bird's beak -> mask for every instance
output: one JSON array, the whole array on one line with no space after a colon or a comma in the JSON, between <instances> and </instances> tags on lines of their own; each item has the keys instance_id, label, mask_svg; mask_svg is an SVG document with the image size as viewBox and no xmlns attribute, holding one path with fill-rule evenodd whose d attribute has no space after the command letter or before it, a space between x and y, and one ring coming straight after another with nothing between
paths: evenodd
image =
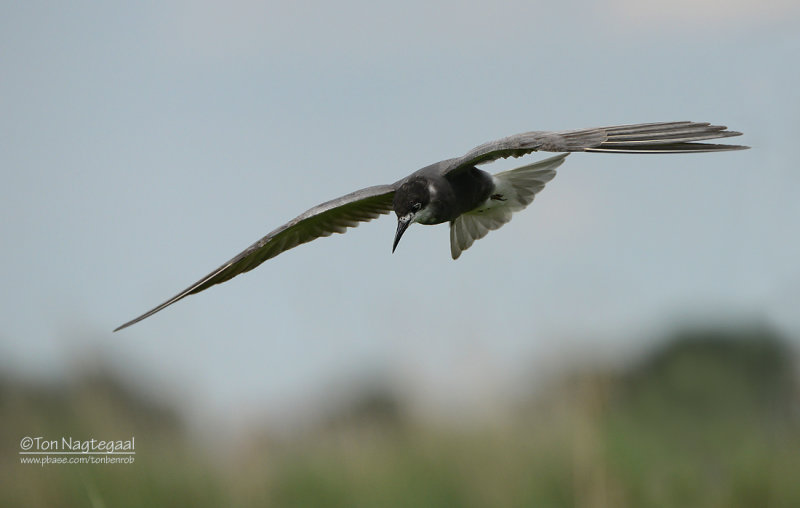
<instances>
[{"instance_id":1,"label":"bird's beak","mask_svg":"<svg viewBox=\"0 0 800 508\"><path fill-rule=\"evenodd\" d=\"M403 234L408 227L411 223L413 218L413 214L408 214L398 218L398 224L394 241L392 251L393 254Z\"/></svg>"}]
</instances>

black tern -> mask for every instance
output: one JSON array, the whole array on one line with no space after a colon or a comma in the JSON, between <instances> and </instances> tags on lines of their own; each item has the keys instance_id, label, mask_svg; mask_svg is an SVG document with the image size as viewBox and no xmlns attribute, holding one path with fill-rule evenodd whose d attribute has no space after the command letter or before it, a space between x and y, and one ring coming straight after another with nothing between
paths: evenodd
<instances>
[{"instance_id":1,"label":"black tern","mask_svg":"<svg viewBox=\"0 0 800 508\"><path fill-rule=\"evenodd\" d=\"M703 143L699 141L742 135L723 126L684 121L626 125L556 132L538 131L518 134L480 145L460 157L441 161L423 168L391 184L364 188L312 208L271 232L215 270L165 302L113 330L118 331L142 320L189 295L197 293L252 269L265 261L299 245L335 233L343 233L349 228L394 211L399 219L392 247L393 253L403 234L412 223L431 225L449 222L452 259L456 259L477 240L510 221L513 213L524 209L555 175L556 169L570 152L632 153L636 154L712 152L745 149L747 146ZM563 152L545 160L492 175L476 167L502 158L523 156L536 151Z\"/></svg>"}]
</instances>

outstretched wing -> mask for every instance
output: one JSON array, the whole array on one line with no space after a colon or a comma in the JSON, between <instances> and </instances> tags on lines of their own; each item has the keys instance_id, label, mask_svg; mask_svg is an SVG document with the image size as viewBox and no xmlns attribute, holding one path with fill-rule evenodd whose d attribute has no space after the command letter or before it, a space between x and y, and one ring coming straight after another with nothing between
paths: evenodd
<instances>
[{"instance_id":1,"label":"outstretched wing","mask_svg":"<svg viewBox=\"0 0 800 508\"><path fill-rule=\"evenodd\" d=\"M212 286L226 281L239 274L249 271L265 261L300 244L335 233L344 233L350 227L355 227L361 222L367 222L391 211L395 188L391 184L366 188L316 206L276 229L209 274L168 300L140 316L118 327L114 331L120 330L138 322L154 314L189 295L202 291Z\"/></svg>"},{"instance_id":2,"label":"outstretched wing","mask_svg":"<svg viewBox=\"0 0 800 508\"><path fill-rule=\"evenodd\" d=\"M709 152L744 149L749 147L738 145L699 143L699 141L737 136L742 133L727 130L726 126L717 126L706 123L682 121L627 125L556 132L538 131L519 134L483 144L471 150L464 156L450 161L442 168L445 174L463 168L470 167L502 158L518 157L537 151L564 152L666 153Z\"/></svg>"}]
</instances>

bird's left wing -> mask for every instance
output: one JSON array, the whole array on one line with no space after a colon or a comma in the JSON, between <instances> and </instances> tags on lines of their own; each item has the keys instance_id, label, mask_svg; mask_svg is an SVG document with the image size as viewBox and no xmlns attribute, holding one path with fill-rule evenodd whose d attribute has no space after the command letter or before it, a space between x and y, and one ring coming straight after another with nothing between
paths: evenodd
<instances>
[{"instance_id":1,"label":"bird's left wing","mask_svg":"<svg viewBox=\"0 0 800 508\"><path fill-rule=\"evenodd\" d=\"M727 130L727 127L703 122L680 121L611 126L567 131L536 131L518 134L480 145L461 157L447 161L441 168L442 173L446 174L454 171L503 158L524 156L535 151L566 152L652 153L686 153L724 151L744 149L748 147L737 145L702 143L700 141L738 136L742 133Z\"/></svg>"},{"instance_id":2,"label":"bird's left wing","mask_svg":"<svg viewBox=\"0 0 800 508\"><path fill-rule=\"evenodd\" d=\"M118 327L114 331L120 330L138 322L154 314L189 295L197 293L252 269L267 260L298 245L335 233L344 233L347 228L356 226L361 222L367 222L391 211L395 187L390 184L362 189L314 207L271 232L218 268L173 297L142 315Z\"/></svg>"}]
</instances>

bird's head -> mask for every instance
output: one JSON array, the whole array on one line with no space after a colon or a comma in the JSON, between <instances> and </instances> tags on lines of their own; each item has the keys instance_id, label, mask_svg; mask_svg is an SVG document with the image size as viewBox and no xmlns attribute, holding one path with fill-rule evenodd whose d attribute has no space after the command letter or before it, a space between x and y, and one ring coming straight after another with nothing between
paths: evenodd
<instances>
[{"instance_id":1,"label":"bird's head","mask_svg":"<svg viewBox=\"0 0 800 508\"><path fill-rule=\"evenodd\" d=\"M429 186L427 181L422 178L413 178L400 186L396 191L393 200L393 208L398 220L398 224L393 246L392 253L395 250L403 234L410 224L414 222L419 222L428 206L431 199Z\"/></svg>"}]
</instances>

